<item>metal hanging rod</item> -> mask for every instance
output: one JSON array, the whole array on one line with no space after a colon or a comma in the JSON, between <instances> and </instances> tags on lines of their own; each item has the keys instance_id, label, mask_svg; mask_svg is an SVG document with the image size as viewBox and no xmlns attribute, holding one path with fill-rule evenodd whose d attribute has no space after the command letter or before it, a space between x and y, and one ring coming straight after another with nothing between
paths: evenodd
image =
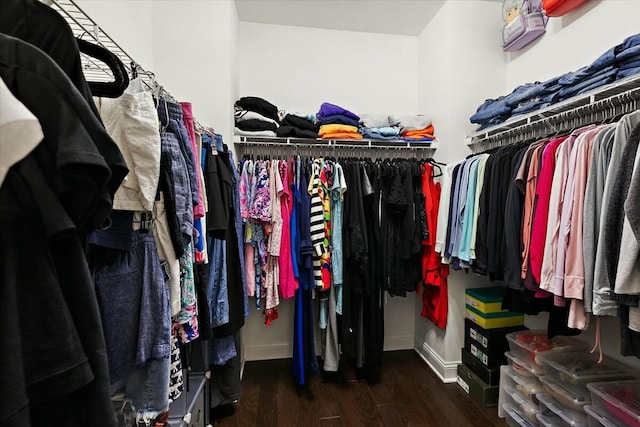
<instances>
[{"instance_id":1,"label":"metal hanging rod","mask_svg":"<svg viewBox=\"0 0 640 427\"><path fill-rule=\"evenodd\" d=\"M640 97L640 74L597 89L589 94L585 94L507 122L503 124L477 132L467 138L469 148L475 153L481 152L493 148L517 143L537 138L538 139L569 131L576 128L613 119L618 116L637 110Z\"/></svg>"},{"instance_id":2,"label":"metal hanging rod","mask_svg":"<svg viewBox=\"0 0 640 427\"><path fill-rule=\"evenodd\" d=\"M430 142L390 141L370 140L366 139L358 140L342 140L320 139L292 138L266 137L254 137L240 136L236 135L234 138L234 144L238 145L255 146L265 146L289 148L319 148L323 149L330 148L345 148L363 150L379 149L394 150L436 150L438 144L437 140Z\"/></svg>"},{"instance_id":3,"label":"metal hanging rod","mask_svg":"<svg viewBox=\"0 0 640 427\"><path fill-rule=\"evenodd\" d=\"M124 65L130 75L136 75L140 77L148 88L155 91L160 95L175 101L171 95L163 86L158 84L153 73L146 70L136 61L116 42L90 17L72 0L41 0L59 13L64 18L71 28L73 33L76 38L90 39L90 41L107 49L118 57ZM109 82L114 80L108 67L88 56L81 53L82 66L86 78L95 81Z\"/></svg>"}]
</instances>

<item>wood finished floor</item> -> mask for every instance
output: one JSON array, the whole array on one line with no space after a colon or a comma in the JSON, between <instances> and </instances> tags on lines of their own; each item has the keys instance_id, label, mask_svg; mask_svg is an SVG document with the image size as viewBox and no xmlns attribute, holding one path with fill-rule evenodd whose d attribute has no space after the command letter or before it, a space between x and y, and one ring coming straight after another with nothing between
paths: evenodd
<instances>
[{"instance_id":1,"label":"wood finished floor","mask_svg":"<svg viewBox=\"0 0 640 427\"><path fill-rule=\"evenodd\" d=\"M375 385L357 379L355 371L349 367L341 368L342 381L324 383L319 375L312 379L308 390L299 393L292 379L290 359L245 363L241 398L234 415L218 422L219 427L246 426L268 427L273 426L419 426L423 427L507 426L505 422L497 417L497 408L485 409L476 404L455 384L443 384L439 379L414 351L385 352L380 381Z\"/></svg>"}]
</instances>

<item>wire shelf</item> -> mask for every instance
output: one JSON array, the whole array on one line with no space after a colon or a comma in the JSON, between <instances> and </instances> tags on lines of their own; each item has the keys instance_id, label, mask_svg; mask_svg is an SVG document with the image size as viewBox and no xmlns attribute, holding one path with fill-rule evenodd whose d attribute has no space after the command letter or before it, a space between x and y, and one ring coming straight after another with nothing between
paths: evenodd
<instances>
[{"instance_id":1,"label":"wire shelf","mask_svg":"<svg viewBox=\"0 0 640 427\"><path fill-rule=\"evenodd\" d=\"M475 153L494 147L513 144L533 138L542 138L590 124L605 121L626 113L636 111L640 94L640 75L635 75L596 89L588 93L583 94L526 115L515 117L503 123L471 134L467 139L469 148Z\"/></svg>"},{"instance_id":2,"label":"wire shelf","mask_svg":"<svg viewBox=\"0 0 640 427\"><path fill-rule=\"evenodd\" d=\"M321 139L295 138L267 137L253 137L234 135L234 145L241 154L288 154L293 153L302 154L307 153L316 155L321 153L327 155L339 155L353 157L359 157L366 153L370 154L375 152L378 157L398 157L424 155L429 156L434 155L438 144L437 140L430 142L393 141L383 140L357 140L339 139L335 140Z\"/></svg>"},{"instance_id":3,"label":"wire shelf","mask_svg":"<svg viewBox=\"0 0 640 427\"><path fill-rule=\"evenodd\" d=\"M130 75L137 74L149 88L157 91L165 98L174 99L167 90L156 82L154 74L144 68L136 61L90 17L72 0L47 0L43 1L59 13L69 25L75 37L87 40L103 47L117 56L124 65ZM100 62L95 60L87 55L81 53L82 67L87 80L99 82L113 82L114 78L108 67Z\"/></svg>"}]
</instances>

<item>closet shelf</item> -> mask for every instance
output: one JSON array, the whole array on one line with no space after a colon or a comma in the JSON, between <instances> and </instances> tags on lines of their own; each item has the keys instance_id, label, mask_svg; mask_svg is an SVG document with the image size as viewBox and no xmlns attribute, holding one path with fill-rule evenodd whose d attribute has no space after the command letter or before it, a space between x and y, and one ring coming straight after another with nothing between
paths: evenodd
<instances>
[{"instance_id":1,"label":"closet shelf","mask_svg":"<svg viewBox=\"0 0 640 427\"><path fill-rule=\"evenodd\" d=\"M437 139L431 142L415 142L399 140L376 140L364 139L360 140L346 139L320 139L298 138L268 137L254 137L234 135L234 144L248 147L255 146L271 146L275 148L340 148L351 149L407 150L425 150L436 151L438 144Z\"/></svg>"},{"instance_id":2,"label":"closet shelf","mask_svg":"<svg viewBox=\"0 0 640 427\"><path fill-rule=\"evenodd\" d=\"M640 98L640 75L635 75L601 87L589 92L522 116L512 118L503 123L467 135L467 146L474 152L481 151L487 143L501 143L501 145L512 144L532 138L540 138L573 128L582 126L599 121L603 121L635 109Z\"/></svg>"}]
</instances>

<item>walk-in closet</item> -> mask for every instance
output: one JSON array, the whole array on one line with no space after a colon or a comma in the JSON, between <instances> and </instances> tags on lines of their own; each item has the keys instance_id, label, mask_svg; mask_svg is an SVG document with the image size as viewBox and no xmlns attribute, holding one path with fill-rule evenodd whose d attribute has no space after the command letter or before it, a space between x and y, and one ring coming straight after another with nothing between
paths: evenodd
<instances>
[{"instance_id":1,"label":"walk-in closet","mask_svg":"<svg viewBox=\"0 0 640 427\"><path fill-rule=\"evenodd\" d=\"M0 5L0 293L2 302L0 422L1 427L420 426L640 426L640 0L1 0Z\"/></svg>"}]
</instances>

